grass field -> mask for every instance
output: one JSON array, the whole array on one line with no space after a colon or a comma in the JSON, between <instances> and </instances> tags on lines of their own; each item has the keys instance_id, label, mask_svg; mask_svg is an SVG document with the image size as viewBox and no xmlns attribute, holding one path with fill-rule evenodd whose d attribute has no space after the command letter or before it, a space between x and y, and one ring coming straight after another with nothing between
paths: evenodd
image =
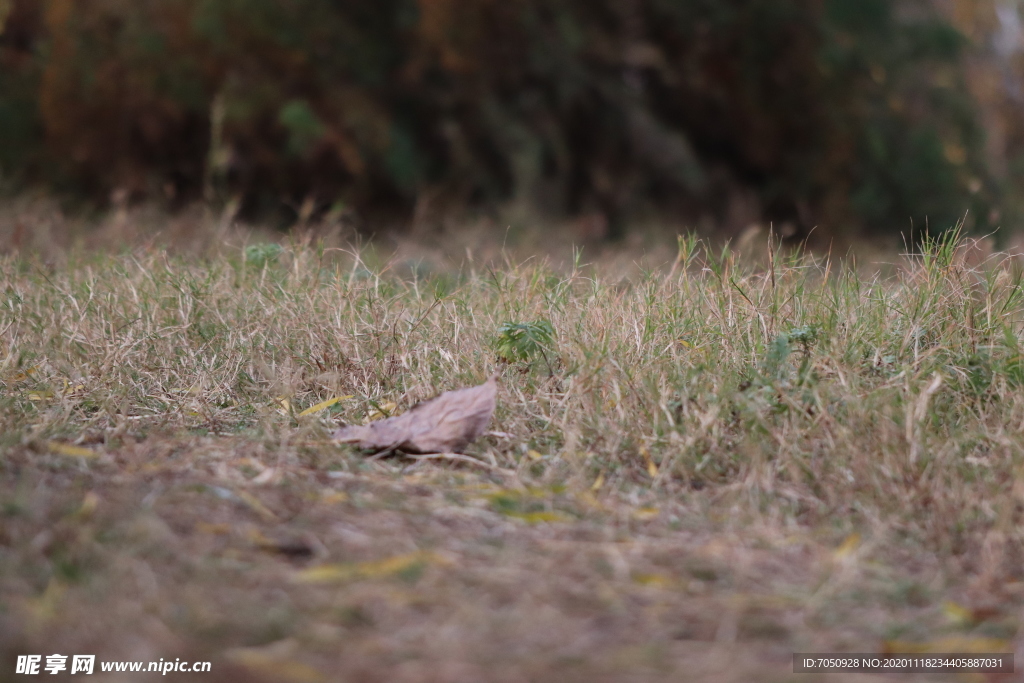
<instances>
[{"instance_id":1,"label":"grass field","mask_svg":"<svg viewBox=\"0 0 1024 683\"><path fill-rule=\"evenodd\" d=\"M998 255L982 260L968 242L953 237L926 245L881 276L866 276L847 263L771 250L764 268L682 238L676 263L624 279L605 277L599 267L465 261L459 269L416 276L349 252L304 245L251 245L214 258L176 258L150 247L112 256L73 251L54 266L27 255L0 259L0 681L12 680L17 654L96 654L99 660L211 660L211 674L170 674L170 681L846 681L863 676L792 674L792 652L1016 652L1024 665L1024 437L1024 298L1021 263ZM467 449L474 462L374 459L328 439L333 427L396 413L441 391L478 383L500 370L498 409L489 434ZM995 678L916 675L913 680L1004 680ZM111 672L96 680L149 680Z\"/></svg>"}]
</instances>

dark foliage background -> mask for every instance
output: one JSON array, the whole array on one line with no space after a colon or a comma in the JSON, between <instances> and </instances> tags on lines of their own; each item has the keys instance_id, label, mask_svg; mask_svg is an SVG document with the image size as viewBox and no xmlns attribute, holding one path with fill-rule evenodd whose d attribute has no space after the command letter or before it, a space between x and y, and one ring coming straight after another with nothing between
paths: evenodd
<instances>
[{"instance_id":1,"label":"dark foliage background","mask_svg":"<svg viewBox=\"0 0 1024 683\"><path fill-rule=\"evenodd\" d=\"M317 212L344 205L362 212L411 207L428 200L448 208L493 206L519 200L554 215L600 214L615 235L639 212L664 212L688 221L707 215L724 224L737 197L746 197L758 217L808 229L905 231L911 223L945 229L965 215L976 230L991 228L1002 187L989 171L984 133L964 76L967 39L926 2L875 0L190 0L0 0L0 170L16 186L41 183L66 193L106 201L114 192L132 199L239 201L255 215L303 205Z\"/></svg>"}]
</instances>

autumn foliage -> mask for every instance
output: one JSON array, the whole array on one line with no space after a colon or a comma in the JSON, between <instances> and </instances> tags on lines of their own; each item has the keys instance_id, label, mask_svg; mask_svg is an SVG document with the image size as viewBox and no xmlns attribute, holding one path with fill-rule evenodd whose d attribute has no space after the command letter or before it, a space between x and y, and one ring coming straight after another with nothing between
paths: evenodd
<instances>
[{"instance_id":1,"label":"autumn foliage","mask_svg":"<svg viewBox=\"0 0 1024 683\"><path fill-rule=\"evenodd\" d=\"M554 214L602 213L614 232L639 211L666 210L687 220L707 216L725 223L737 197L747 197L756 215L808 229L816 225L905 229L909 220L949 226L966 212L983 228L997 189L985 167L982 132L964 84L962 36L922 3L879 0L434 0L0 0L0 165L5 178L47 185L104 200L117 190L129 198L239 200L256 213L310 201L320 210L340 203L363 210L410 206L427 196L452 206L485 206L520 200Z\"/></svg>"}]
</instances>

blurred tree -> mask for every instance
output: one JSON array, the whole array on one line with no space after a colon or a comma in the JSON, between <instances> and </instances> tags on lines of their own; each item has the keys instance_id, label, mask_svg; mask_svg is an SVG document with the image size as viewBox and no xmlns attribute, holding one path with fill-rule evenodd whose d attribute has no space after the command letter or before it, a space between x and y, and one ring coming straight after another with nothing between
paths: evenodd
<instances>
[{"instance_id":1,"label":"blurred tree","mask_svg":"<svg viewBox=\"0 0 1024 683\"><path fill-rule=\"evenodd\" d=\"M0 43L0 164L47 182L102 197L117 188L131 196L242 196L249 209L341 201L360 208L411 206L418 197L448 196L479 205L518 199L557 213L599 212L614 235L636 211L654 208L688 219L710 213L725 221L736 193L752 197L758 215L805 231L818 224L833 230L860 225L882 230L905 230L910 221L943 229L969 214L981 229L997 196L987 170L983 136L964 77L965 38L923 0L513 0L339 0L14 0Z\"/></svg>"},{"instance_id":2,"label":"blurred tree","mask_svg":"<svg viewBox=\"0 0 1024 683\"><path fill-rule=\"evenodd\" d=\"M40 15L38 6L33 3L19 3L15 5L12 0L0 0L0 179L23 180L22 170L36 158L43 140L37 104L37 90L40 74L40 64L33 51L36 39L40 32Z\"/></svg>"},{"instance_id":3,"label":"blurred tree","mask_svg":"<svg viewBox=\"0 0 1024 683\"><path fill-rule=\"evenodd\" d=\"M985 156L989 170L1004 190L1002 201L991 209L989 220L990 224L1014 227L1024 213L1024 101L1024 23L1021 0L955 0L952 4L936 3L948 13L951 21L972 43L973 48L965 61L968 88L978 107L980 120L986 133ZM1005 230L996 234L1001 242L1010 236Z\"/></svg>"}]
</instances>

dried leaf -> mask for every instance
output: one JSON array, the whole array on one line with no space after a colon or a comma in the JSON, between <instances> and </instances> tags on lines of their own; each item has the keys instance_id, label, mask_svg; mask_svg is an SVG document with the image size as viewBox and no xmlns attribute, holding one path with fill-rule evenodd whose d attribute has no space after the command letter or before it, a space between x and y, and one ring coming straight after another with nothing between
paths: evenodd
<instances>
[{"instance_id":1,"label":"dried leaf","mask_svg":"<svg viewBox=\"0 0 1024 683\"><path fill-rule=\"evenodd\" d=\"M492 375L483 385L443 393L428 401L419 404L404 414L363 425L348 426L336 431L332 436L336 441L357 444L361 448L378 452L396 450L411 453L458 453L485 431L495 409L496 375Z\"/></svg>"}]
</instances>

